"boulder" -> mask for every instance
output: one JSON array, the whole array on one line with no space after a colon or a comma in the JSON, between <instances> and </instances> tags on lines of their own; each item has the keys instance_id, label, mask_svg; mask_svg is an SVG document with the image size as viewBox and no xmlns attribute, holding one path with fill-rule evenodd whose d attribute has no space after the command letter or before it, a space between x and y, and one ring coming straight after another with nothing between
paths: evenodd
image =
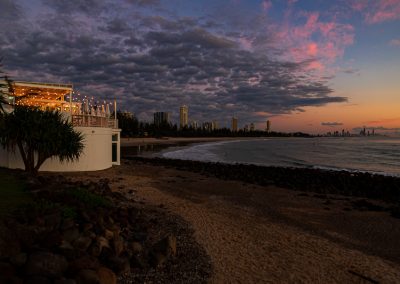
<instances>
[{"instance_id":1,"label":"boulder","mask_svg":"<svg viewBox=\"0 0 400 284\"><path fill-rule=\"evenodd\" d=\"M68 262L64 256L51 253L47 252L38 252L29 256L26 266L26 274L30 276L35 276L35 275L39 276L50 277L60 277L67 270L68 266Z\"/></svg>"},{"instance_id":2,"label":"boulder","mask_svg":"<svg viewBox=\"0 0 400 284\"><path fill-rule=\"evenodd\" d=\"M26 253L19 253L10 258L10 263L14 265L15 266L20 267L24 265L27 261L27 257L28 257Z\"/></svg>"},{"instance_id":3,"label":"boulder","mask_svg":"<svg viewBox=\"0 0 400 284\"><path fill-rule=\"evenodd\" d=\"M109 240L112 240L114 238L114 234L113 231L106 229L104 231L104 237Z\"/></svg>"},{"instance_id":4,"label":"boulder","mask_svg":"<svg viewBox=\"0 0 400 284\"><path fill-rule=\"evenodd\" d=\"M90 249L90 252L92 256L96 256L96 257L100 256L104 248L110 248L109 243L109 242L106 238L99 236L98 236L95 241L92 245Z\"/></svg>"},{"instance_id":5,"label":"boulder","mask_svg":"<svg viewBox=\"0 0 400 284\"><path fill-rule=\"evenodd\" d=\"M28 278L27 278L24 283L27 284L52 284L52 282L49 278L42 276L32 276Z\"/></svg>"},{"instance_id":6,"label":"boulder","mask_svg":"<svg viewBox=\"0 0 400 284\"><path fill-rule=\"evenodd\" d=\"M141 253L143 249L142 245L138 242L132 242L131 245L131 249L134 254L136 254Z\"/></svg>"},{"instance_id":7,"label":"boulder","mask_svg":"<svg viewBox=\"0 0 400 284\"><path fill-rule=\"evenodd\" d=\"M6 259L15 255L19 253L21 249L21 247L19 241L11 236L0 236L0 259Z\"/></svg>"},{"instance_id":8,"label":"boulder","mask_svg":"<svg viewBox=\"0 0 400 284\"><path fill-rule=\"evenodd\" d=\"M12 279L10 278L14 277L15 271L14 267L10 264L6 262L0 262L0 281L7 279ZM0 282L0 283L4 283L2 282Z\"/></svg>"},{"instance_id":9,"label":"boulder","mask_svg":"<svg viewBox=\"0 0 400 284\"><path fill-rule=\"evenodd\" d=\"M100 283L100 279L98 274L97 272L93 270L85 269L86 270L82 270L78 273L77 282L79 284L98 284Z\"/></svg>"},{"instance_id":10,"label":"boulder","mask_svg":"<svg viewBox=\"0 0 400 284\"><path fill-rule=\"evenodd\" d=\"M77 259L70 263L70 271L74 273L79 272L79 271L88 269L91 270L97 270L100 266L100 264L97 258L87 255L86 255Z\"/></svg>"},{"instance_id":11,"label":"boulder","mask_svg":"<svg viewBox=\"0 0 400 284\"><path fill-rule=\"evenodd\" d=\"M124 243L121 237L119 236L115 236L113 240L113 246L116 256L119 256L124 250Z\"/></svg>"},{"instance_id":12,"label":"boulder","mask_svg":"<svg viewBox=\"0 0 400 284\"><path fill-rule=\"evenodd\" d=\"M77 282L73 279L58 279L54 281L54 284L77 284Z\"/></svg>"},{"instance_id":13,"label":"boulder","mask_svg":"<svg viewBox=\"0 0 400 284\"><path fill-rule=\"evenodd\" d=\"M128 258L124 257L110 257L107 261L110 267L111 268L118 274L126 273L130 272L130 262Z\"/></svg>"},{"instance_id":14,"label":"boulder","mask_svg":"<svg viewBox=\"0 0 400 284\"><path fill-rule=\"evenodd\" d=\"M97 271L100 281L100 284L116 284L117 282L117 278L113 271L105 267L100 267Z\"/></svg>"},{"instance_id":15,"label":"boulder","mask_svg":"<svg viewBox=\"0 0 400 284\"><path fill-rule=\"evenodd\" d=\"M150 255L150 264L154 267L156 268L162 266L167 260L167 256L161 253L157 252L152 252Z\"/></svg>"},{"instance_id":16,"label":"boulder","mask_svg":"<svg viewBox=\"0 0 400 284\"><path fill-rule=\"evenodd\" d=\"M176 256L176 236L172 235L168 235L168 236L161 240L153 246L153 251L156 252L160 253L164 255L168 258L171 256Z\"/></svg>"},{"instance_id":17,"label":"boulder","mask_svg":"<svg viewBox=\"0 0 400 284\"><path fill-rule=\"evenodd\" d=\"M58 228L60 226L62 218L61 219L61 215L58 211L57 213L55 213L44 216L44 219L46 226L54 229Z\"/></svg>"},{"instance_id":18,"label":"boulder","mask_svg":"<svg viewBox=\"0 0 400 284\"><path fill-rule=\"evenodd\" d=\"M72 243L77 239L78 239L80 235L79 232L78 228L74 227L63 232L63 239L68 242L71 243Z\"/></svg>"},{"instance_id":19,"label":"boulder","mask_svg":"<svg viewBox=\"0 0 400 284\"><path fill-rule=\"evenodd\" d=\"M65 256L69 259L72 259L76 257L78 253L75 249L70 243L66 241L62 241L59 247L58 248L61 254Z\"/></svg>"},{"instance_id":20,"label":"boulder","mask_svg":"<svg viewBox=\"0 0 400 284\"><path fill-rule=\"evenodd\" d=\"M81 251L86 251L88 249L92 242L92 239L89 237L83 236L81 236L75 240L72 245L73 245L73 247Z\"/></svg>"},{"instance_id":21,"label":"boulder","mask_svg":"<svg viewBox=\"0 0 400 284\"><path fill-rule=\"evenodd\" d=\"M63 231L67 231L66 230L74 228L76 224L74 220L69 218L68 219L64 219L62 223L61 228Z\"/></svg>"}]
</instances>

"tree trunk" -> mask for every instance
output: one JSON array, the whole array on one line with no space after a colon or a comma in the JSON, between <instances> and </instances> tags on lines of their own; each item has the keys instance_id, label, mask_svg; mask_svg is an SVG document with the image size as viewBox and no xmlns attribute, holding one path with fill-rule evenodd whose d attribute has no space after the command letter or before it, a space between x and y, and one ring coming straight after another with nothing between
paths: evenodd
<instances>
[{"instance_id":1,"label":"tree trunk","mask_svg":"<svg viewBox=\"0 0 400 284\"><path fill-rule=\"evenodd\" d=\"M18 141L17 144L22 158L25 166L25 171L30 171L28 170L29 168L29 164L28 160L27 155L25 152L25 150L23 146L21 141Z\"/></svg>"}]
</instances>

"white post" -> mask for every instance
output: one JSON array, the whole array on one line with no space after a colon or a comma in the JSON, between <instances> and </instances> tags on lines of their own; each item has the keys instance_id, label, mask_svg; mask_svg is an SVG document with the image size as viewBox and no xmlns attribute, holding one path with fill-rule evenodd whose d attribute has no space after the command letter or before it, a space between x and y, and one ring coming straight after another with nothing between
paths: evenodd
<instances>
[{"instance_id":1,"label":"white post","mask_svg":"<svg viewBox=\"0 0 400 284\"><path fill-rule=\"evenodd\" d=\"M117 107L116 98L114 101L114 127L117 128Z\"/></svg>"},{"instance_id":2,"label":"white post","mask_svg":"<svg viewBox=\"0 0 400 284\"><path fill-rule=\"evenodd\" d=\"M70 107L70 115L71 123L73 121L72 116L72 90L71 90L69 95Z\"/></svg>"}]
</instances>

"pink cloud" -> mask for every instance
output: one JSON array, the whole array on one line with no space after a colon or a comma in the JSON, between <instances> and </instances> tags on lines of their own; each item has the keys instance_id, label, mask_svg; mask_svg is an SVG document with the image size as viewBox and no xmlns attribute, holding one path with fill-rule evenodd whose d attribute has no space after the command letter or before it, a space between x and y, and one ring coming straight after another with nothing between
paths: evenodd
<instances>
[{"instance_id":1,"label":"pink cloud","mask_svg":"<svg viewBox=\"0 0 400 284\"><path fill-rule=\"evenodd\" d=\"M390 45L400 47L400 39L394 39L390 41Z\"/></svg>"},{"instance_id":2,"label":"pink cloud","mask_svg":"<svg viewBox=\"0 0 400 284\"><path fill-rule=\"evenodd\" d=\"M335 19L328 21L323 21L317 12L301 12L297 17L305 20L303 25L293 24L292 21L295 16L289 10L284 25L274 27L279 31L277 32L278 41L284 45L287 59L299 62L314 59L308 64L307 69L314 69L319 71L323 71L327 65L332 64L344 55L345 48L353 43L354 39L354 29L352 25L339 23Z\"/></svg>"},{"instance_id":3,"label":"pink cloud","mask_svg":"<svg viewBox=\"0 0 400 284\"><path fill-rule=\"evenodd\" d=\"M353 9L360 12L364 14L365 21L369 24L373 24L400 19L400 0L375 0L371 1L365 0L354 0L351 5Z\"/></svg>"},{"instance_id":4,"label":"pink cloud","mask_svg":"<svg viewBox=\"0 0 400 284\"><path fill-rule=\"evenodd\" d=\"M264 11L268 12L272 6L272 2L269 0L264 0L262 3L262 7Z\"/></svg>"},{"instance_id":5,"label":"pink cloud","mask_svg":"<svg viewBox=\"0 0 400 284\"><path fill-rule=\"evenodd\" d=\"M307 51L308 55L315 57L317 55L318 51L318 45L316 43L312 42L313 43L308 44Z\"/></svg>"}]
</instances>

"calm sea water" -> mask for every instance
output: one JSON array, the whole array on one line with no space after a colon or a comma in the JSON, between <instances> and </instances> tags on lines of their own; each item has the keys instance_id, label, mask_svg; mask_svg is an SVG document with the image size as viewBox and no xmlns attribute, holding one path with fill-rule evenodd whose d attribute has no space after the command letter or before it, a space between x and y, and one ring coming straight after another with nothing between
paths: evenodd
<instances>
[{"instance_id":1,"label":"calm sea water","mask_svg":"<svg viewBox=\"0 0 400 284\"><path fill-rule=\"evenodd\" d=\"M299 138L270 138L253 140L229 141L194 145L181 148L170 149L157 154L167 158L230 163L241 163L271 166L298 167L317 168L338 170L361 171L400 176L400 138L365 137L367 138L315 138L311 139Z\"/></svg>"}]
</instances>

